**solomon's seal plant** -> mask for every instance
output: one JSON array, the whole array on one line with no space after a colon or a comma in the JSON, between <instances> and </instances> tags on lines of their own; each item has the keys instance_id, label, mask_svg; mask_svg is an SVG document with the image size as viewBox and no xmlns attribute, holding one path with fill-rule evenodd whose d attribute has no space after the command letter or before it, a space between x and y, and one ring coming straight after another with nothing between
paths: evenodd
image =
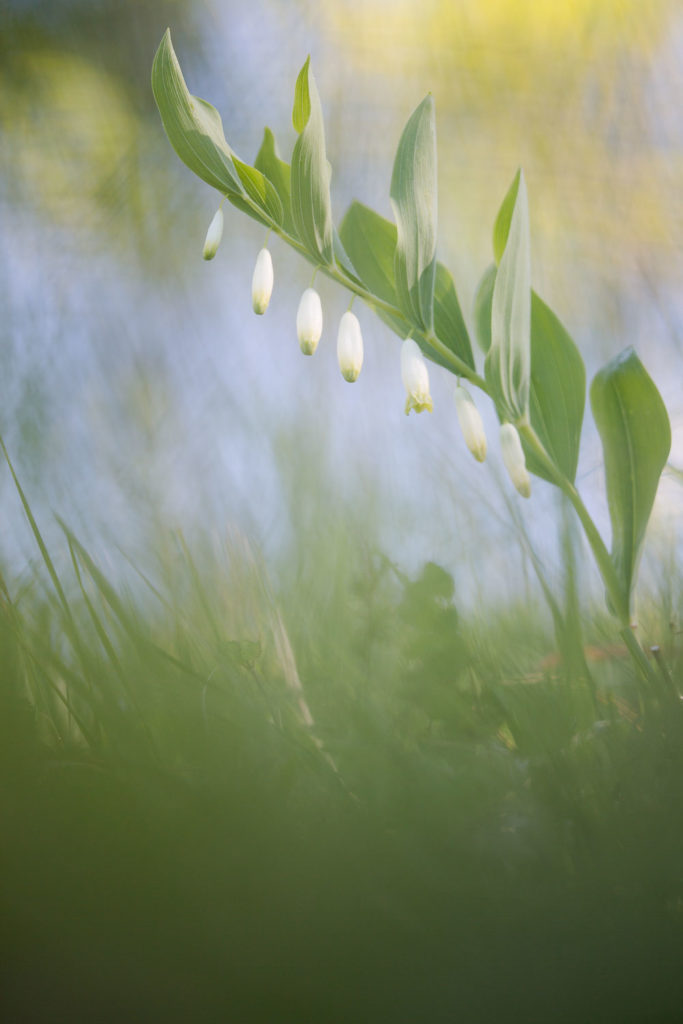
<instances>
[{"instance_id":1,"label":"solomon's seal plant","mask_svg":"<svg viewBox=\"0 0 683 1024\"><path fill-rule=\"evenodd\" d=\"M671 443L668 415L658 391L634 351L628 348L600 370L590 388L591 405L603 446L613 545L608 550L575 485L586 392L585 364L568 332L531 286L529 217L526 183L519 170L501 206L493 230L493 264L483 273L474 301L475 337L485 357L483 375L478 371L451 273L436 257L437 197L435 112L432 96L427 96L409 118L398 144L389 191L395 223L355 200L337 226L333 222L322 109L308 58L294 86L293 125L298 135L289 164L280 157L272 131L267 127L253 166L239 159L226 141L216 108L188 91L167 30L153 60L152 87L168 139L185 164L230 203L281 238L323 274L365 302L403 340L400 362L407 397L406 411L432 409L426 358L458 377L457 413L467 446L481 460L487 449L479 415L461 381L491 397L501 424L500 439L503 461L518 492L529 497L531 473L560 489L572 505L585 531L623 638L644 675L649 676L651 668L631 629L632 594L646 527ZM300 348L309 356L316 350L322 331L322 307L312 284L304 293L296 316ZM360 331L346 313L338 334L338 359L346 380L358 376L362 354ZM253 303L256 313L265 310L272 285L272 265L261 253L254 276ZM205 245L205 259L214 255L221 233L213 222Z\"/></svg>"}]
</instances>

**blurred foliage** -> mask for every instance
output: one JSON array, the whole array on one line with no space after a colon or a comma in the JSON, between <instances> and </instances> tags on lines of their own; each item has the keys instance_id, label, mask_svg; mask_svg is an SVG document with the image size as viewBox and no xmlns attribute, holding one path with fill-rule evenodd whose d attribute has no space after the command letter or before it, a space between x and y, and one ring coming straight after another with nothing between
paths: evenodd
<instances>
[{"instance_id":1,"label":"blurred foliage","mask_svg":"<svg viewBox=\"0 0 683 1024\"><path fill-rule=\"evenodd\" d=\"M564 1021L674 1020L681 1000L680 956L683 951L683 720L677 688L683 687L683 648L677 636L667 645L668 680L644 690L620 649L606 646L595 626L584 623L594 646L584 649L579 629L572 636L591 663L594 687L566 656L552 656L553 640L537 609L521 602L505 611L463 613L452 575L432 562L408 578L379 551L355 545L341 530L311 551L304 577L294 561L281 596L246 539L234 533L221 542L160 533L149 571L134 570L116 586L66 526L62 527L72 566L63 572L43 545L40 565L2 582L0 601L0 689L2 976L0 1003L7 1020L96 1019L294 1021L490 1019ZM326 568L333 551L341 571L331 580ZM44 545L38 523L32 522L34 542Z\"/></svg>"}]
</instances>

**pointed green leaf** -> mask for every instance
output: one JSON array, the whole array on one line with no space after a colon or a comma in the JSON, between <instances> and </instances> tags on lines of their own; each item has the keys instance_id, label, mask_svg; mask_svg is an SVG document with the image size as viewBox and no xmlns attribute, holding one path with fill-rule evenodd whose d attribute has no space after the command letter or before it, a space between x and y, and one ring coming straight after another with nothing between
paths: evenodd
<instances>
[{"instance_id":1,"label":"pointed green leaf","mask_svg":"<svg viewBox=\"0 0 683 1024\"><path fill-rule=\"evenodd\" d=\"M422 330L430 332L433 326L433 306L436 260L437 191L436 164L436 136L433 98L429 95L422 102L408 120L399 143L393 167L390 195L398 231L394 270L394 275L399 304L403 313Z\"/></svg>"},{"instance_id":2,"label":"pointed green leaf","mask_svg":"<svg viewBox=\"0 0 683 1024\"><path fill-rule=\"evenodd\" d=\"M334 258L334 235L330 195L330 167L326 159L322 108L308 58L297 79L293 115L294 126L300 133L293 151L291 170L291 188L293 220L298 236L315 259L325 265L330 265Z\"/></svg>"},{"instance_id":3,"label":"pointed green leaf","mask_svg":"<svg viewBox=\"0 0 683 1024\"><path fill-rule=\"evenodd\" d=\"M396 247L396 228L393 223L360 202L354 200L349 207L341 222L339 231L342 243L365 287L380 299L393 305L398 305L394 280L394 259Z\"/></svg>"},{"instance_id":4,"label":"pointed green leaf","mask_svg":"<svg viewBox=\"0 0 683 1024\"><path fill-rule=\"evenodd\" d=\"M283 208L277 192L273 185L259 170L244 163L233 154L233 162L241 182L248 197L265 213L267 218L264 222L268 224L272 221L279 225L283 223Z\"/></svg>"},{"instance_id":5,"label":"pointed green leaf","mask_svg":"<svg viewBox=\"0 0 683 1024\"><path fill-rule=\"evenodd\" d=\"M531 423L547 451L568 479L574 481L577 469L586 393L586 377L583 359L575 343L554 313L533 291L531 297L531 354L530 417ZM552 482L531 452L526 450L527 467L530 471Z\"/></svg>"},{"instance_id":6,"label":"pointed green leaf","mask_svg":"<svg viewBox=\"0 0 683 1024\"><path fill-rule=\"evenodd\" d=\"M576 475L585 402L585 367L579 350L558 318L536 293L531 291L531 369L529 411L531 424L548 452L565 475L573 481ZM497 271L494 263L485 272L477 289L474 313L476 338L485 352L491 340L491 314L493 293ZM551 480L530 450L525 447L528 470L545 479Z\"/></svg>"},{"instance_id":7,"label":"pointed green leaf","mask_svg":"<svg viewBox=\"0 0 683 1024\"><path fill-rule=\"evenodd\" d=\"M347 210L340 226L341 239L364 286L377 297L393 305L398 305L393 276L397 236L397 228L393 223L360 202L354 201ZM434 324L436 336L468 365L474 368L471 346L460 308L451 274L442 264L436 263L434 306ZM410 325L403 316L389 314L378 309L378 314L398 333L405 337ZM425 348L425 355L452 371L452 367L430 349Z\"/></svg>"},{"instance_id":8,"label":"pointed green leaf","mask_svg":"<svg viewBox=\"0 0 683 1024\"><path fill-rule=\"evenodd\" d=\"M292 118L294 128L297 134L301 134L304 130L308 122L311 112L311 103L309 87L310 55L309 55L299 73L295 86L295 95Z\"/></svg>"},{"instance_id":9,"label":"pointed green leaf","mask_svg":"<svg viewBox=\"0 0 683 1024\"><path fill-rule=\"evenodd\" d=\"M271 130L266 126L262 143L253 166L262 173L273 185L279 197L283 211L282 225L289 234L295 233L291 207L291 170L289 165L280 158L274 136Z\"/></svg>"},{"instance_id":10,"label":"pointed green leaf","mask_svg":"<svg viewBox=\"0 0 683 1024\"><path fill-rule=\"evenodd\" d=\"M491 317L493 290L497 273L497 267L494 262L485 271L478 284L473 305L474 331L477 342L484 353L488 353L491 343Z\"/></svg>"},{"instance_id":11,"label":"pointed green leaf","mask_svg":"<svg viewBox=\"0 0 683 1024\"><path fill-rule=\"evenodd\" d=\"M342 271L347 278L362 287L363 283L360 278L344 246L336 227L333 227L333 251L336 266Z\"/></svg>"},{"instance_id":12,"label":"pointed green leaf","mask_svg":"<svg viewBox=\"0 0 683 1024\"><path fill-rule=\"evenodd\" d=\"M469 335L463 318L452 275L444 265L437 261L436 267L434 301L434 332L438 339L442 342L473 370L475 367Z\"/></svg>"},{"instance_id":13,"label":"pointed green leaf","mask_svg":"<svg viewBox=\"0 0 683 1024\"><path fill-rule=\"evenodd\" d=\"M531 286L530 281L530 244L527 194L523 173L519 172L519 183L506 246L499 266L493 291L491 323L491 344L486 361L486 377L494 393L502 416L514 422L527 416L529 407Z\"/></svg>"},{"instance_id":14,"label":"pointed green leaf","mask_svg":"<svg viewBox=\"0 0 683 1024\"><path fill-rule=\"evenodd\" d=\"M506 246L511 222L520 183L521 169L519 169L516 174L510 187L504 198L496 218L493 231L493 249L496 266L500 263Z\"/></svg>"},{"instance_id":15,"label":"pointed green leaf","mask_svg":"<svg viewBox=\"0 0 683 1024\"><path fill-rule=\"evenodd\" d=\"M233 154L225 139L220 116L213 106L189 93L172 45L170 32L167 28L155 56L152 71L152 88L166 133L174 149L183 162L203 180L223 193L242 193L242 187L232 159Z\"/></svg>"},{"instance_id":16,"label":"pointed green leaf","mask_svg":"<svg viewBox=\"0 0 683 1024\"><path fill-rule=\"evenodd\" d=\"M634 581L646 528L661 474L669 454L671 443L671 430L667 412L657 388L633 350L629 348L603 367L593 380L590 393L592 410L602 440L608 501L612 526L612 558L624 588L624 596L630 596Z\"/></svg>"}]
</instances>

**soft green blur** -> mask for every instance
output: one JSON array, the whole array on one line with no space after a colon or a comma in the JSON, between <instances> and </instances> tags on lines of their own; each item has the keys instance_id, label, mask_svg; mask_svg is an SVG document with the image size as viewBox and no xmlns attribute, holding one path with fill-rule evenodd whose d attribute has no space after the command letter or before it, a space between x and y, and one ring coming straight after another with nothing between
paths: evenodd
<instances>
[{"instance_id":1,"label":"soft green blur","mask_svg":"<svg viewBox=\"0 0 683 1024\"><path fill-rule=\"evenodd\" d=\"M680 499L681 433L680 179L683 144L679 91L683 25L675 3L604 2L241 2L10 0L0 16L0 301L0 429L22 491L0 458L0 914L0 1015L8 1020L281 1021L676 1021L683 1003L683 764ZM349 299L321 282L326 330L314 360L301 357L292 324L311 269L274 242L275 292L265 317L251 314L249 280L264 233L233 209L216 260L204 264L200 250L218 199L180 164L163 134L148 82L152 56L168 24L192 91L216 104L235 151L252 161L267 122L289 156L293 80L310 50L325 112L335 217L355 195L387 215L391 163L403 123L428 90L435 94L439 139L440 257L453 269L466 319L477 279L490 260L493 217L517 166L523 163L530 193L534 285L575 335L590 371L627 344L636 346L670 408L675 443L649 536L639 594L639 631L655 672L646 684L627 659L568 511L540 480L522 512L495 459L480 468L464 449L447 383L432 368L435 415L404 417L396 338L357 305L367 346L363 373L352 387L339 376L334 350L336 323ZM606 526L599 446L589 421L578 484ZM492 439L496 420L480 403Z\"/></svg>"}]
</instances>

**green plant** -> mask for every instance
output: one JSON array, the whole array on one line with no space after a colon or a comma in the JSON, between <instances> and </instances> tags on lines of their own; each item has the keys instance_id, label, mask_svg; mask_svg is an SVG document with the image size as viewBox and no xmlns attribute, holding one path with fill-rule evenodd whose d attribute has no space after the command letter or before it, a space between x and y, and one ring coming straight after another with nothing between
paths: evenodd
<instances>
[{"instance_id":1,"label":"green plant","mask_svg":"<svg viewBox=\"0 0 683 1024\"><path fill-rule=\"evenodd\" d=\"M531 288L529 223L526 184L519 170L496 217L493 235L494 264L484 273L475 298L476 338L486 357L483 376L478 372L452 275L436 258L437 212L435 111L432 96L427 96L409 118L398 145L390 188L395 225L358 201L351 204L337 231L333 221L330 198L330 167L326 157L322 108L308 58L297 78L292 120L298 135L289 165L279 157L273 134L267 127L253 167L240 160L225 140L220 115L209 103L189 94L167 30L158 49L152 69L152 86L168 139L187 166L235 206L271 230L314 265L316 269L364 300L403 340L402 374L408 395L406 412L432 408L424 356L490 396L500 419L502 456L515 486L525 498L530 495L529 471L560 489L571 503L584 529L606 589L608 603L626 643L644 675L651 678L651 668L631 629L632 595L644 535L671 440L668 416L658 391L634 351L627 349L600 370L590 388L591 403L603 444L612 538L609 552L575 485L585 401L585 368L578 349L554 313ZM304 292L297 322L302 351L313 355L323 326L319 299L312 286ZM460 395L467 445L480 458L484 450L479 425ZM266 309L260 289L257 313ZM340 362L347 344L340 333Z\"/></svg>"}]
</instances>

